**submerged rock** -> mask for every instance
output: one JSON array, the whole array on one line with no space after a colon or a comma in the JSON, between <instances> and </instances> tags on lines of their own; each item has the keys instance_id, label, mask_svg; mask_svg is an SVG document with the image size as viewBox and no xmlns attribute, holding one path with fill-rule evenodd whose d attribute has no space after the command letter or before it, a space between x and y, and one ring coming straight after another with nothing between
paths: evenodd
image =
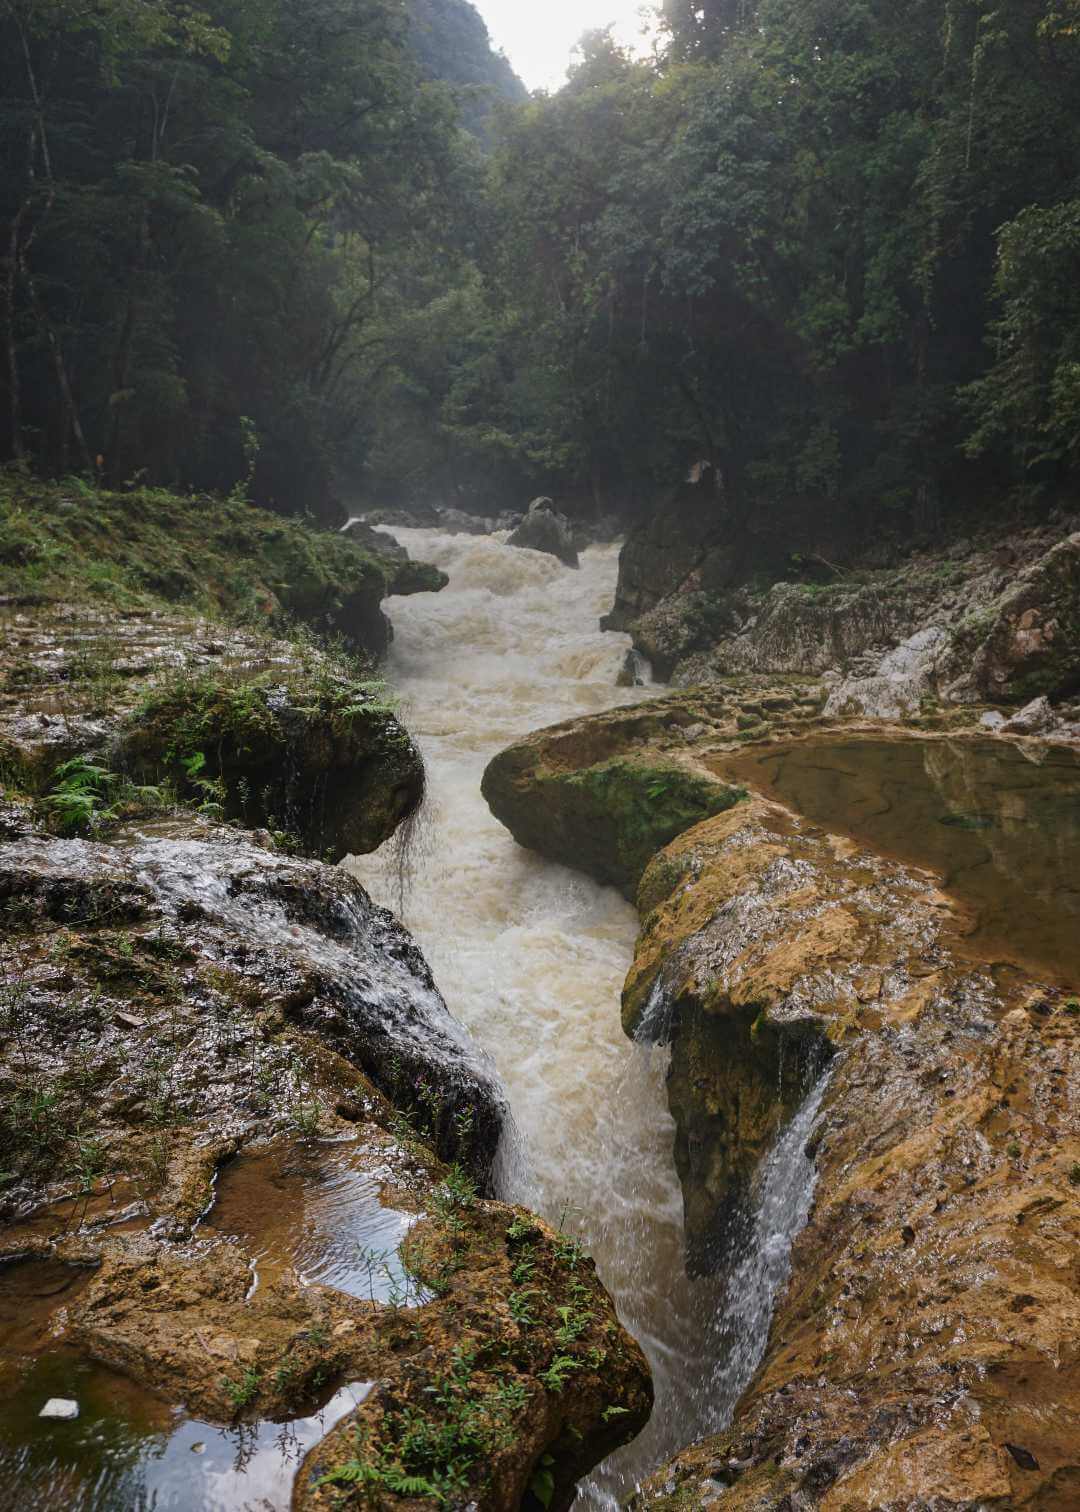
<instances>
[{"instance_id":1,"label":"submerged rock","mask_svg":"<svg viewBox=\"0 0 1080 1512\"><path fill-rule=\"evenodd\" d=\"M528 548L552 555L569 567L576 568L580 565L571 522L556 510L551 498L541 497L531 503L527 514L508 539L508 546Z\"/></svg>"}]
</instances>

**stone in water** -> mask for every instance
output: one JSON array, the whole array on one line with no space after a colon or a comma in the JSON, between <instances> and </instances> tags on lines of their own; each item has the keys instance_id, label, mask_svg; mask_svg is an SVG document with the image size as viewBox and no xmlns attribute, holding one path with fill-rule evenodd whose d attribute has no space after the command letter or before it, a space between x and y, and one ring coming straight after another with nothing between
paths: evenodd
<instances>
[{"instance_id":1,"label":"stone in water","mask_svg":"<svg viewBox=\"0 0 1080 1512\"><path fill-rule=\"evenodd\" d=\"M78 1418L79 1414L79 1406L76 1400L57 1398L50 1398L39 1413L39 1417L48 1419L71 1420Z\"/></svg>"}]
</instances>

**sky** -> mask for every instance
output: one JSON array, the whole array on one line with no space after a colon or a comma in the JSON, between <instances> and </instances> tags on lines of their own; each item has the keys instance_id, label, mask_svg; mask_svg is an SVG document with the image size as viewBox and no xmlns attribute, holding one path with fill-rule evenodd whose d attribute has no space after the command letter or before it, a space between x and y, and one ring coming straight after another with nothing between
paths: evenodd
<instances>
[{"instance_id":1,"label":"sky","mask_svg":"<svg viewBox=\"0 0 1080 1512\"><path fill-rule=\"evenodd\" d=\"M642 41L639 14L644 0L473 0L486 22L495 46L505 52L518 75L530 89L557 89L564 83L571 52L582 32L615 23L615 36L622 42L647 51L647 44Z\"/></svg>"}]
</instances>

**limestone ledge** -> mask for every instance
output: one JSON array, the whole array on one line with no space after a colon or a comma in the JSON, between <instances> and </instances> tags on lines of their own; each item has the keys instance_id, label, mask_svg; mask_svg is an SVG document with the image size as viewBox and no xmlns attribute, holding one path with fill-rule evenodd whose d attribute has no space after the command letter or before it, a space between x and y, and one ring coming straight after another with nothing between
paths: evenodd
<instances>
[{"instance_id":1,"label":"limestone ledge","mask_svg":"<svg viewBox=\"0 0 1080 1512\"><path fill-rule=\"evenodd\" d=\"M652 1401L647 1367L583 1254L538 1219L486 1197L505 1110L497 1078L448 1013L414 942L347 874L277 853L261 838L195 819L146 820L112 829L109 844L44 835L24 802L0 804L3 1032L0 1050L0 1259L7 1303L26 1292L17 1350L5 1356L0 1393L18 1389L19 1360L64 1342L216 1423L309 1415L347 1381L374 1382L367 1398L312 1450L296 1478L295 1507L436 1505L436 1491L493 1511L517 1507L540 1472L555 1508L568 1507L576 1480L644 1424ZM350 1295L287 1271L251 1290L254 1241L214 1231L215 1175L231 1161L261 1150L313 1149L349 1149L389 1205L416 1217L400 1252L413 1281L412 1305ZM303 1225L302 1192L277 1198Z\"/></svg>"},{"instance_id":2,"label":"limestone ledge","mask_svg":"<svg viewBox=\"0 0 1080 1512\"><path fill-rule=\"evenodd\" d=\"M642 1488L640 1506L865 1512L870 1509L1034 1507L1063 1510L1080 1504L1080 1024L1076 1000L1006 967L991 971L957 957L965 921L934 875L875 855L759 795L687 829L648 863L636 892L642 927L623 999L627 1032L671 1043L669 1090L692 1270L719 1267L751 1196L760 1157L817 1075L830 1078L812 1144L818 1182L810 1222L794 1246L791 1282L779 1300L763 1363L726 1432L684 1451ZM774 683L694 691L538 732L496 760L514 776L517 814L534 802L548 835L559 834L557 812L580 766L620 758L649 770L664 761L721 783L724 756L759 741L821 736L827 728L801 684ZM922 729L888 727L907 738L986 736L974 711L923 721ZM844 738L883 726L845 722Z\"/></svg>"}]
</instances>

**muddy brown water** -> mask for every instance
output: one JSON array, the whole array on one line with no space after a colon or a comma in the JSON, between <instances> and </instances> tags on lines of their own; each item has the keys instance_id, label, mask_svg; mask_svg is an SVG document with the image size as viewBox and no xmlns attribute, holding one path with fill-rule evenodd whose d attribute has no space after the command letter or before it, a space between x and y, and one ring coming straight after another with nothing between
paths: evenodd
<instances>
[{"instance_id":1,"label":"muddy brown water","mask_svg":"<svg viewBox=\"0 0 1080 1512\"><path fill-rule=\"evenodd\" d=\"M402 1306L419 1305L431 1297L403 1265L399 1250L417 1215L396 1210L383 1201L383 1188L391 1174L372 1167L372 1157L358 1141L309 1139L242 1154L217 1174L214 1203L199 1229L205 1237L219 1236L240 1242L252 1258L253 1288L294 1273L302 1284L325 1284L362 1299Z\"/></svg>"},{"instance_id":2,"label":"muddy brown water","mask_svg":"<svg viewBox=\"0 0 1080 1512\"><path fill-rule=\"evenodd\" d=\"M936 872L945 891L962 905L956 945L960 954L985 966L1016 965L1057 986L1080 987L1080 756L1067 748L992 739L881 739L837 737L762 748L714 761L715 770L789 806L811 821L904 862Z\"/></svg>"}]
</instances>

